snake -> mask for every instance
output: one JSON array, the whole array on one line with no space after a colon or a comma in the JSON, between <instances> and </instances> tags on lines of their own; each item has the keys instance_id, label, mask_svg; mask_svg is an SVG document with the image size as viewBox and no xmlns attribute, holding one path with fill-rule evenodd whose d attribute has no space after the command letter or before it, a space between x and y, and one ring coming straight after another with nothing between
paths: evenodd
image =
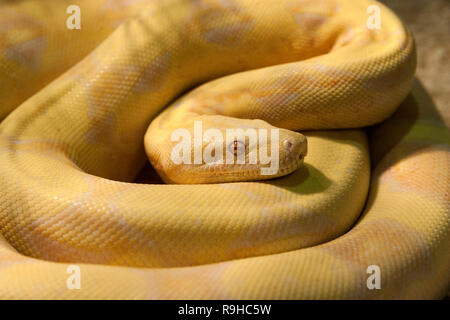
<instances>
[{"instance_id":1,"label":"snake","mask_svg":"<svg viewBox=\"0 0 450 320\"><path fill-rule=\"evenodd\" d=\"M0 1L0 263L0 299L440 299L448 293L450 282L449 134L446 125L414 75L417 61L413 36L396 14L379 2L368 0L66 0L32 1ZM261 175L262 164L225 164L221 163L175 164L171 156L174 147L173 132L181 127L192 133L196 122L222 133L229 129L278 130L279 136L265 141L279 150L279 174ZM248 161L251 151L261 151L262 146L245 140L235 140L214 150L233 153L238 148ZM68 5L80 7L81 28L67 28ZM74 289L67 285L75 266L79 271L79 286ZM379 286L369 286L374 266L378 270ZM207 143L199 137L201 151Z\"/></svg>"}]
</instances>

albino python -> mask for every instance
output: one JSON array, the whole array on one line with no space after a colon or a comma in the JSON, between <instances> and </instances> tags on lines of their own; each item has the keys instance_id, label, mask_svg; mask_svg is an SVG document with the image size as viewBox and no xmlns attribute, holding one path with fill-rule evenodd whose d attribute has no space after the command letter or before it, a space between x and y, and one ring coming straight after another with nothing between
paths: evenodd
<instances>
[{"instance_id":1,"label":"albino python","mask_svg":"<svg viewBox=\"0 0 450 320\"><path fill-rule=\"evenodd\" d=\"M121 299L186 299L443 298L449 289L449 136L447 128L414 78L416 60L413 39L397 16L381 4L365 0L128 0L28 1L0 1L0 131L0 297L4 299L53 298ZM280 132L280 167L283 177L265 180L246 165L236 166L172 165L167 157L174 143L168 138L175 127L191 128L193 119L201 119L207 127L283 128ZM81 30L69 30L66 25L68 5L77 4L81 9ZM147 160L145 148L153 166L166 182L184 182L164 184L154 178L140 179ZM67 288L68 266L79 266L81 289ZM380 289L370 289L367 284L369 267L378 265L381 278ZM368 28L368 7L375 4L380 10L381 28Z\"/></svg>"}]
</instances>

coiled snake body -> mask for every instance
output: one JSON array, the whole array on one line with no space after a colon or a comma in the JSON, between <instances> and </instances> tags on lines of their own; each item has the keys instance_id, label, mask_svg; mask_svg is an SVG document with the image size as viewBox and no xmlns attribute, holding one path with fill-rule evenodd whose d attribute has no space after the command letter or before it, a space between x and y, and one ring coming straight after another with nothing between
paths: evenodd
<instances>
[{"instance_id":1,"label":"coiled snake body","mask_svg":"<svg viewBox=\"0 0 450 320\"><path fill-rule=\"evenodd\" d=\"M0 124L0 298L262 298L441 298L449 287L449 175L448 131L421 95L417 83L409 97L415 69L415 51L411 35L392 11L373 1L327 0L262 0L61 1L4 3L0 14L0 50L2 116L11 112ZM225 167L200 169L194 174L189 167L169 165L165 156L172 146L168 139L175 125L190 127L194 118L211 127L276 127L303 132L308 138L308 153L303 165L289 175L268 181L207 184L209 177L226 176ZM154 184L132 183L145 163L144 136L152 164L169 181L200 182L204 184ZM66 30L66 6L77 2L82 10L82 30ZM72 291L66 287L67 267L76 264L81 271L81 289ZM367 287L368 267L375 265L381 270L381 289L371 290ZM380 8L381 29L367 28L367 7L375 5ZM302 136L285 130L283 134L304 147ZM287 166L298 159L282 153L280 163ZM245 165L239 168L247 181L255 179ZM367 131L361 128L383 122Z\"/></svg>"}]
</instances>

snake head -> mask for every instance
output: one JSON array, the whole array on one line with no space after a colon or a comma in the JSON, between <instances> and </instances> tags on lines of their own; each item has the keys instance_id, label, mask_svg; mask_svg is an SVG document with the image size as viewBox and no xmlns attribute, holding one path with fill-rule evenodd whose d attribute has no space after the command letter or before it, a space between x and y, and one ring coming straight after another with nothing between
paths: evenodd
<instances>
[{"instance_id":1,"label":"snake head","mask_svg":"<svg viewBox=\"0 0 450 320\"><path fill-rule=\"evenodd\" d=\"M197 117L183 124L183 128L172 130L170 135L150 126L146 134L145 145L148 157L159 174L166 183L194 184L265 180L286 175L298 169L307 153L307 142L306 137L299 133L284 129L279 129L261 120L248 120L209 115Z\"/></svg>"}]
</instances>

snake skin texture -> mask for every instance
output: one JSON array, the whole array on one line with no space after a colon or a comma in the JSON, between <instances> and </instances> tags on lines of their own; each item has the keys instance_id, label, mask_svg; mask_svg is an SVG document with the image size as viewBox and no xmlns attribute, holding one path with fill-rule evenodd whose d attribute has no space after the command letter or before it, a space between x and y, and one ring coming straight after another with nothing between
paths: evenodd
<instances>
[{"instance_id":1,"label":"snake skin texture","mask_svg":"<svg viewBox=\"0 0 450 320\"><path fill-rule=\"evenodd\" d=\"M383 299L442 298L448 292L450 263L449 188L449 132L414 77L416 59L413 37L394 13L380 3L366 0L56 0L0 1L0 126L0 299ZM308 153L302 166L290 175L267 181L203 184L137 183L147 160L143 137L156 155L169 151L172 145L161 143L160 138L171 133L171 124L187 114L197 114L207 124L224 125L213 120L220 116L237 125L254 118L276 127L299 131L307 137ZM66 7L77 3L82 11L82 30L66 29ZM381 290L367 289L367 268L375 264L381 269ZM82 287L78 290L67 289L68 266L80 266ZM367 28L368 6L380 7L381 29Z\"/></svg>"}]
</instances>

